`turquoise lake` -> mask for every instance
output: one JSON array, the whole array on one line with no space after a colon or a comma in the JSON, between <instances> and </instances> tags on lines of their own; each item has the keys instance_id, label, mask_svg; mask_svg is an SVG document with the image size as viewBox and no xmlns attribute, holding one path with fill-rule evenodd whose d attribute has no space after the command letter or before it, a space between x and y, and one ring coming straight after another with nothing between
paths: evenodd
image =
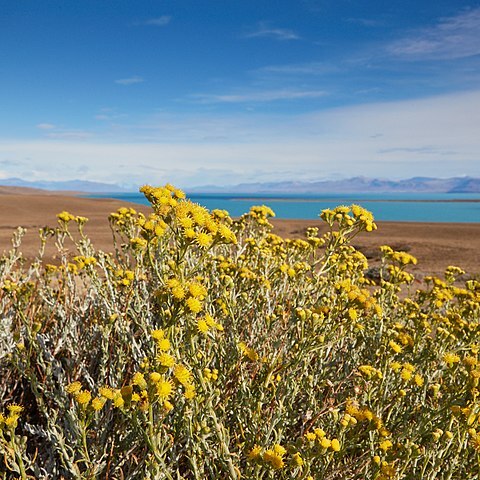
<instances>
[{"instance_id":1,"label":"turquoise lake","mask_svg":"<svg viewBox=\"0 0 480 480\"><path fill-rule=\"evenodd\" d=\"M450 193L440 194L399 193L385 194L374 193L370 194L353 194L291 195L283 194L279 195L227 194L191 194L187 194L188 198L210 209L223 209L228 210L231 216L236 217L246 212L254 205L268 205L276 213L276 218L293 219L316 219L321 210L341 205L359 204L373 213L376 220L385 221L442 222L459 222L464 223L473 222L480 223L480 194L454 194ZM89 197L102 198L113 198L141 204L149 205L143 194L135 193L115 193L113 194L93 195Z\"/></svg>"}]
</instances>

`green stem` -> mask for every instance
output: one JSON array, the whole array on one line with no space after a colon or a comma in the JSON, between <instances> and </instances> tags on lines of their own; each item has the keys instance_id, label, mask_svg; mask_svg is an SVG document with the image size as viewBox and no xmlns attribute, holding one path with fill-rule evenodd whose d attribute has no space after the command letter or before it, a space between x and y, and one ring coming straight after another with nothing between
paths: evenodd
<instances>
[{"instance_id":1,"label":"green stem","mask_svg":"<svg viewBox=\"0 0 480 480\"><path fill-rule=\"evenodd\" d=\"M10 433L11 437L11 446L14 452L17 459L17 462L22 480L27 480L27 476L21 452L19 452L17 446L15 442L15 435L13 429Z\"/></svg>"}]
</instances>

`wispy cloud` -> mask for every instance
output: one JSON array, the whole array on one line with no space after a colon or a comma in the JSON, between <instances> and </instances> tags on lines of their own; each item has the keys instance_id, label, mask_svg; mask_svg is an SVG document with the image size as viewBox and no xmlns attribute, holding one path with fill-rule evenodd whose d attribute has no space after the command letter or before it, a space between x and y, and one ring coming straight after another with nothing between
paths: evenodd
<instances>
[{"instance_id":1,"label":"wispy cloud","mask_svg":"<svg viewBox=\"0 0 480 480\"><path fill-rule=\"evenodd\" d=\"M168 25L171 21L172 20L172 16L168 15L161 15L163 16L148 19L141 23L142 25L159 26L164 26Z\"/></svg>"},{"instance_id":2,"label":"wispy cloud","mask_svg":"<svg viewBox=\"0 0 480 480\"><path fill-rule=\"evenodd\" d=\"M112 110L106 111L108 110L101 110L101 112L93 116L95 120L104 121L116 121L122 119L128 118L128 114L122 113L117 113Z\"/></svg>"},{"instance_id":3,"label":"wispy cloud","mask_svg":"<svg viewBox=\"0 0 480 480\"><path fill-rule=\"evenodd\" d=\"M36 125L37 128L42 131L45 138L57 139L70 140L84 140L90 138L95 135L93 133L86 130L66 128L62 126L57 126L53 124L47 123L41 123Z\"/></svg>"},{"instance_id":4,"label":"wispy cloud","mask_svg":"<svg viewBox=\"0 0 480 480\"><path fill-rule=\"evenodd\" d=\"M120 85L127 86L144 82L143 78L139 76L133 76L127 78L119 79L115 80L115 83Z\"/></svg>"},{"instance_id":5,"label":"wispy cloud","mask_svg":"<svg viewBox=\"0 0 480 480\"><path fill-rule=\"evenodd\" d=\"M60 130L46 134L48 138L64 140L85 140L92 137L93 133L88 131L80 130L70 130Z\"/></svg>"},{"instance_id":6,"label":"wispy cloud","mask_svg":"<svg viewBox=\"0 0 480 480\"><path fill-rule=\"evenodd\" d=\"M277 40L296 40L300 39L300 36L292 30L290 29L272 27L267 23L261 21L255 29L243 35L246 38L271 38Z\"/></svg>"},{"instance_id":7,"label":"wispy cloud","mask_svg":"<svg viewBox=\"0 0 480 480\"><path fill-rule=\"evenodd\" d=\"M342 69L335 65L323 62L308 62L306 63L302 63L279 65L268 65L256 70L255 73L266 74L302 75L322 75L334 73L337 73Z\"/></svg>"},{"instance_id":8,"label":"wispy cloud","mask_svg":"<svg viewBox=\"0 0 480 480\"><path fill-rule=\"evenodd\" d=\"M426 146L412 147L393 147L381 149L378 150L378 153L382 154L399 153L405 153L410 154L410 153L422 155L436 155L434 156L443 155L454 155L459 152L453 151L449 151L444 149L440 149L430 145Z\"/></svg>"},{"instance_id":9,"label":"wispy cloud","mask_svg":"<svg viewBox=\"0 0 480 480\"><path fill-rule=\"evenodd\" d=\"M413 32L410 36L400 39L394 42L387 47L387 51L392 55L408 59L452 59L470 57L480 54L480 7L465 11L455 16L441 19L437 24L431 27Z\"/></svg>"},{"instance_id":10,"label":"wispy cloud","mask_svg":"<svg viewBox=\"0 0 480 480\"><path fill-rule=\"evenodd\" d=\"M237 103L260 102L268 102L286 100L293 100L322 97L327 95L327 92L320 90L293 90L284 89L280 90L274 90L255 92L251 92L236 94L224 94L220 95L210 94L198 94L193 96L194 98L203 103Z\"/></svg>"},{"instance_id":11,"label":"wispy cloud","mask_svg":"<svg viewBox=\"0 0 480 480\"><path fill-rule=\"evenodd\" d=\"M365 27L376 27L383 26L385 22L381 20L369 18L347 18L345 21L349 23L357 24L362 26Z\"/></svg>"}]
</instances>

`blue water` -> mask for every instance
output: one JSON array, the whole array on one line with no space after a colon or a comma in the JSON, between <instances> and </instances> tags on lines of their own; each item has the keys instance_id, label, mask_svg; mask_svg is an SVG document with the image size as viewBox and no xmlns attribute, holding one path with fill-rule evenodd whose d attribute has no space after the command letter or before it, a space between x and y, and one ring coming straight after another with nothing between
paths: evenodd
<instances>
[{"instance_id":1,"label":"blue water","mask_svg":"<svg viewBox=\"0 0 480 480\"><path fill-rule=\"evenodd\" d=\"M390 193L386 194L373 193L369 194L351 194L293 195L283 194L279 195L225 194L195 194L187 195L189 199L211 209L226 209L232 217L237 217L248 211L252 205L268 205L275 213L277 218L292 219L317 219L320 212L326 208L333 208L339 205L359 204L373 213L376 220L385 221L444 222L480 222L480 194L430 194L408 193ZM147 205L149 203L141 193L114 193L90 196L97 198L112 198Z\"/></svg>"}]
</instances>

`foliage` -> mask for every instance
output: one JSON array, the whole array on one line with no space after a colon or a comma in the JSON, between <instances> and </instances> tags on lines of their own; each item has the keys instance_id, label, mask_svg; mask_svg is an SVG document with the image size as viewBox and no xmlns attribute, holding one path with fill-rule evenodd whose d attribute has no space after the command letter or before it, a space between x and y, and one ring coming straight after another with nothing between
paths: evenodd
<instances>
[{"instance_id":1,"label":"foliage","mask_svg":"<svg viewBox=\"0 0 480 480\"><path fill-rule=\"evenodd\" d=\"M125 207L109 216L114 238L113 254L96 250L84 232L85 219L62 211L56 228L42 229L39 256L28 264L21 254L21 228L13 238L13 248L0 259L0 478L91 479L401 479L477 479L480 449L479 353L480 282L471 280L459 286L460 269L449 267L444 279L428 278L425 289L413 291L408 265L417 262L411 255L384 247L380 283L366 279L367 259L349 244L357 232L376 229L371 213L356 205L321 212L329 231L320 237L316 228L309 228L303 240L284 239L272 234L268 218L274 214L268 207L256 207L235 221L220 209L210 212L184 198L183 192L169 185L162 188L142 187L154 210L149 217ZM42 254L49 241L57 244L57 263L47 263Z\"/></svg>"}]
</instances>

